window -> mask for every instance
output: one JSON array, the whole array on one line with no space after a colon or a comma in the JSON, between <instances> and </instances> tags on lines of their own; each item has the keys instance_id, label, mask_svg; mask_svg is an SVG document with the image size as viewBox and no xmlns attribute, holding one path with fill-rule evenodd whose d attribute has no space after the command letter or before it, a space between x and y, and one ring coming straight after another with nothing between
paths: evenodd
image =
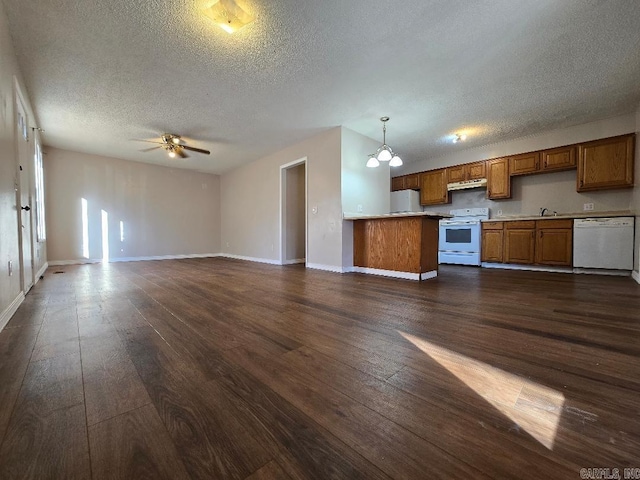
<instances>
[{"instance_id":1,"label":"window","mask_svg":"<svg viewBox=\"0 0 640 480\"><path fill-rule=\"evenodd\" d=\"M45 214L44 201L43 157L39 143L36 140L35 157L35 181L36 221L37 241L40 242L46 240Z\"/></svg>"}]
</instances>

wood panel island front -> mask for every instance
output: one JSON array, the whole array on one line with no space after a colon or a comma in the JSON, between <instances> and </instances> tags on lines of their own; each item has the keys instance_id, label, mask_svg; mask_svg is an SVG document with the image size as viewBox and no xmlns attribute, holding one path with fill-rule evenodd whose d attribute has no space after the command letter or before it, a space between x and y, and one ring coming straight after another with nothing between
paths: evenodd
<instances>
[{"instance_id":1,"label":"wood panel island front","mask_svg":"<svg viewBox=\"0 0 640 480\"><path fill-rule=\"evenodd\" d=\"M439 220L443 218L450 218L452 215L430 212L416 212L370 216L347 217L343 218L354 222L353 230L354 272L380 275L417 280L423 280L436 277L438 270L438 242Z\"/></svg>"}]
</instances>

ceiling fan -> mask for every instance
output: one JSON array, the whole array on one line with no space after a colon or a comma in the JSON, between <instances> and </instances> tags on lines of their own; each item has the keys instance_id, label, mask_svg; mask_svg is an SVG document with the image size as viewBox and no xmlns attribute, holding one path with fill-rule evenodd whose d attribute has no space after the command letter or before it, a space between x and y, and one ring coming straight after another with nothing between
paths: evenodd
<instances>
[{"instance_id":1,"label":"ceiling fan","mask_svg":"<svg viewBox=\"0 0 640 480\"><path fill-rule=\"evenodd\" d=\"M145 140L145 142L158 144L159 146L143 150L142 151L146 152L162 148L168 152L169 157L174 158L178 156L181 158L186 158L190 157L185 152L185 150L209 155L210 151L186 145L181 138L181 136L176 134L165 133L161 135L161 142L157 142Z\"/></svg>"}]
</instances>

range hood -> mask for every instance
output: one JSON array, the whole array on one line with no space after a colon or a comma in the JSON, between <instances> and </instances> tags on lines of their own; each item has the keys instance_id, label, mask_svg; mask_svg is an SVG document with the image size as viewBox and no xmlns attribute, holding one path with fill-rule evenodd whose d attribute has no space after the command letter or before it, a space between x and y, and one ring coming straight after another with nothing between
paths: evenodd
<instances>
[{"instance_id":1,"label":"range hood","mask_svg":"<svg viewBox=\"0 0 640 480\"><path fill-rule=\"evenodd\" d=\"M487 178L477 179L451 183L447 184L447 190L450 191L458 190L475 188L486 187L487 183Z\"/></svg>"}]
</instances>

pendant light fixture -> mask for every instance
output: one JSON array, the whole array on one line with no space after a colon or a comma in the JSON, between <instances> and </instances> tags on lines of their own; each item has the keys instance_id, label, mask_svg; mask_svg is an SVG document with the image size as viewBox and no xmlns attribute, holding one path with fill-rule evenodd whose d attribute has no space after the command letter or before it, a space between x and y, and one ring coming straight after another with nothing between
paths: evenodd
<instances>
[{"instance_id":1,"label":"pendant light fixture","mask_svg":"<svg viewBox=\"0 0 640 480\"><path fill-rule=\"evenodd\" d=\"M383 124L383 144L377 149L376 153L370 155L366 165L367 167L374 168L379 166L381 162L389 162L390 167L397 167L402 165L403 163L400 157L395 154L391 148L386 143L386 123L390 118L385 116L380 118L380 119Z\"/></svg>"}]
</instances>

